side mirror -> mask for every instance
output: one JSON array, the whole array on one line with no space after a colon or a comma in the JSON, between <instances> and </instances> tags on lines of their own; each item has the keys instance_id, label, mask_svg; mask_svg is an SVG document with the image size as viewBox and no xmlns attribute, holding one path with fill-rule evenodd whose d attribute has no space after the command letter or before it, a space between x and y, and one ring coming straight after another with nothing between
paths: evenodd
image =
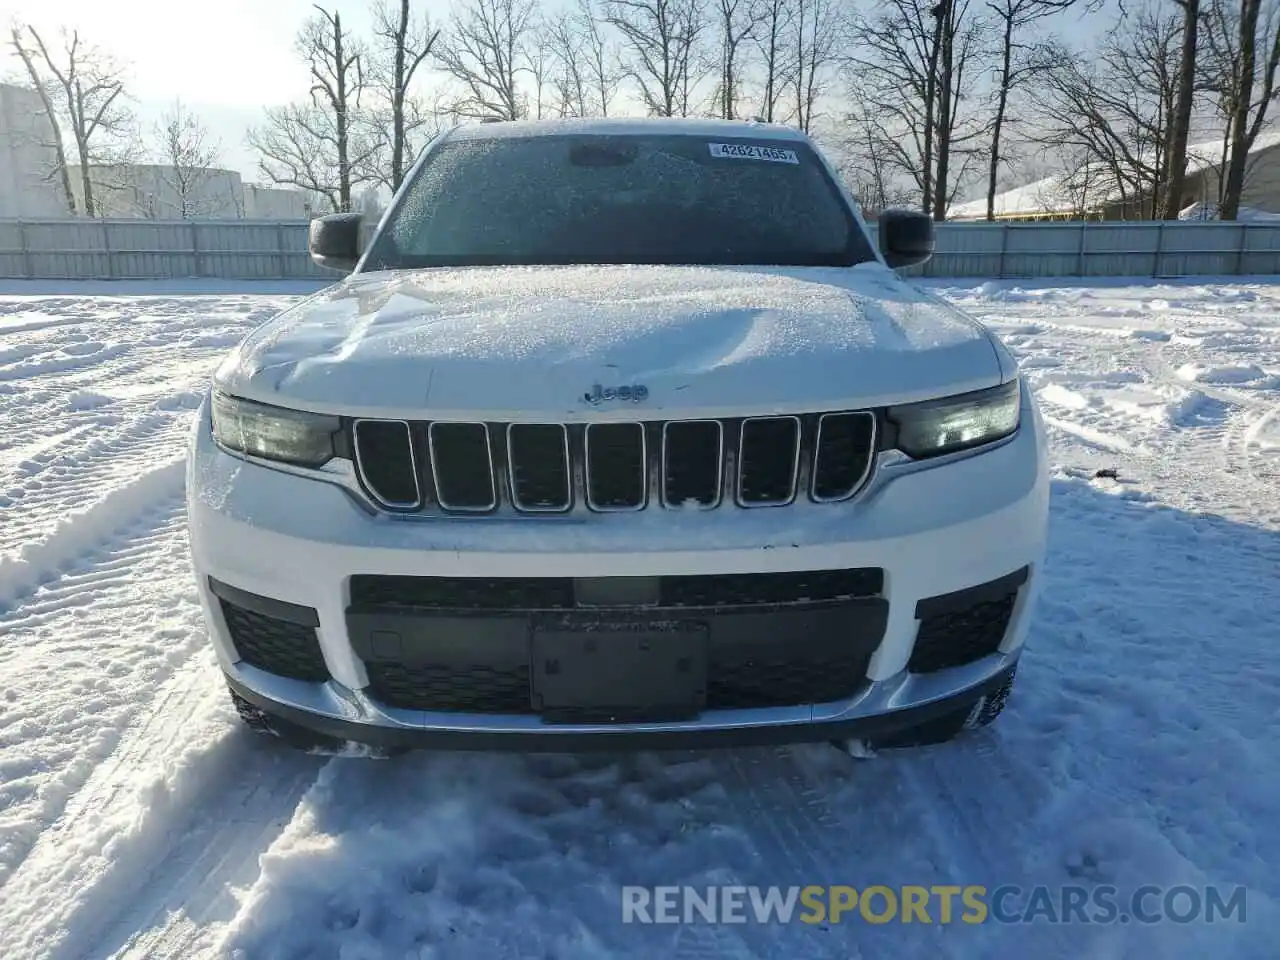
<instances>
[{"instance_id":1,"label":"side mirror","mask_svg":"<svg viewBox=\"0 0 1280 960\"><path fill-rule=\"evenodd\" d=\"M879 245L887 265L892 268L916 265L926 262L933 254L935 245L933 220L929 215L917 211L905 210L889 210L881 213L878 219Z\"/></svg>"},{"instance_id":2,"label":"side mirror","mask_svg":"<svg viewBox=\"0 0 1280 960\"><path fill-rule=\"evenodd\" d=\"M351 272L360 258L360 239L362 215L358 213L338 213L310 220L308 245L311 258L322 267L343 272Z\"/></svg>"}]
</instances>

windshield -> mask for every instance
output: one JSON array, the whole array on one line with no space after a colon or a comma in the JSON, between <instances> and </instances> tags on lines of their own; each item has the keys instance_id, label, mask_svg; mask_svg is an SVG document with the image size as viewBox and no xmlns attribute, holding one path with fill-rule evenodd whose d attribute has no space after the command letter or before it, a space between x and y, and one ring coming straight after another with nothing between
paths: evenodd
<instances>
[{"instance_id":1,"label":"windshield","mask_svg":"<svg viewBox=\"0 0 1280 960\"><path fill-rule=\"evenodd\" d=\"M370 270L433 266L532 264L657 264L848 265L874 259L874 253L827 171L807 143L779 140L676 136L555 135L450 141L432 150L391 215L363 269Z\"/></svg>"}]
</instances>

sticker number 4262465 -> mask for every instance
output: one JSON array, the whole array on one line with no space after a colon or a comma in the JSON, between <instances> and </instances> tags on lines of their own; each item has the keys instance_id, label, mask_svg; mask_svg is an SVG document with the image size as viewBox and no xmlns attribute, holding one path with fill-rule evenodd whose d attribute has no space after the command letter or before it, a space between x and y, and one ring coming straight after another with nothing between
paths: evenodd
<instances>
[{"instance_id":1,"label":"sticker number 4262465","mask_svg":"<svg viewBox=\"0 0 1280 960\"><path fill-rule=\"evenodd\" d=\"M713 157L735 159L744 159L793 164L799 164L799 158L794 150L773 147L754 144L737 144L709 143L710 152Z\"/></svg>"}]
</instances>

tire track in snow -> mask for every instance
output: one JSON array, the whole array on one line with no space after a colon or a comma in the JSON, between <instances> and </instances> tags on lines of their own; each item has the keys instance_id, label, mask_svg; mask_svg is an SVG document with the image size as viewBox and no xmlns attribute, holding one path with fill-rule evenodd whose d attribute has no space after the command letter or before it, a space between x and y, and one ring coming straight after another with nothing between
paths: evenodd
<instances>
[{"instance_id":1,"label":"tire track in snow","mask_svg":"<svg viewBox=\"0 0 1280 960\"><path fill-rule=\"evenodd\" d=\"M4 888L4 906L0 908L0 939L3 955L60 958L90 956L189 957L213 927L235 915L234 889L249 886L258 874L258 858L287 825L299 801L328 759L282 749L239 726L211 656L201 656L170 678L139 721L131 726L109 758L98 766L53 828L46 830L20 870Z\"/></svg>"},{"instance_id":2,"label":"tire track in snow","mask_svg":"<svg viewBox=\"0 0 1280 960\"><path fill-rule=\"evenodd\" d=\"M184 454L188 418L163 411L150 411L118 430L73 431L74 438L89 440L81 444L61 444L45 454L15 463L7 485L0 479L5 512L11 515L0 534L0 556L45 537L67 515L84 509L119 486L127 486L156 465L174 461Z\"/></svg>"},{"instance_id":3,"label":"tire track in snow","mask_svg":"<svg viewBox=\"0 0 1280 960\"><path fill-rule=\"evenodd\" d=\"M131 528L138 516L155 508L157 504L173 501L183 490L185 463L180 454L175 457L146 469L129 482L110 491L86 510L63 517L44 540L28 543L13 554L0 556L0 605L10 605L20 598L31 593L41 584L56 577L61 569L89 548Z\"/></svg>"},{"instance_id":4,"label":"tire track in snow","mask_svg":"<svg viewBox=\"0 0 1280 960\"><path fill-rule=\"evenodd\" d=\"M82 526L68 528L61 557L51 550L45 560L66 560L66 572L34 568L23 573L48 574L18 581L31 586L18 594L22 602L0 615L0 890L29 854L43 830L59 816L72 795L115 748L122 731L153 697L157 686L196 651L203 637L183 536L181 499L171 494L129 518L101 516L102 523L114 519L113 529L95 541Z\"/></svg>"}]
</instances>

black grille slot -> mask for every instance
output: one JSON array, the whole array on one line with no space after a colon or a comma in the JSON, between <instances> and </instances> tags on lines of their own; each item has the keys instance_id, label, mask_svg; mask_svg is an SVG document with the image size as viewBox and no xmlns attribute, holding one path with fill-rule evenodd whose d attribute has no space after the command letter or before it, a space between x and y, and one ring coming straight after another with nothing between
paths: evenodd
<instances>
[{"instance_id":1,"label":"black grille slot","mask_svg":"<svg viewBox=\"0 0 1280 960\"><path fill-rule=\"evenodd\" d=\"M860 654L807 657L794 647L788 652L745 658L734 656L718 656L713 652L708 674L707 707L711 709L740 709L791 706L839 701L854 696L867 683L866 672L871 658Z\"/></svg>"},{"instance_id":2,"label":"black grille slot","mask_svg":"<svg viewBox=\"0 0 1280 960\"><path fill-rule=\"evenodd\" d=\"M371 662L366 665L369 681L369 693L376 699L389 706L403 709L485 713L528 714L532 712L528 666L512 665L506 669L480 665L468 666Z\"/></svg>"},{"instance_id":3,"label":"black grille slot","mask_svg":"<svg viewBox=\"0 0 1280 960\"><path fill-rule=\"evenodd\" d=\"M355 575L350 580L351 607L365 611L380 610L443 609L532 610L563 609L574 607L574 586L572 578L506 577L434 577Z\"/></svg>"},{"instance_id":4,"label":"black grille slot","mask_svg":"<svg viewBox=\"0 0 1280 960\"><path fill-rule=\"evenodd\" d=\"M855 413L827 414L820 417L812 478L812 495L815 500L840 500L852 495L868 475L874 451L875 417L872 413Z\"/></svg>"},{"instance_id":5,"label":"black grille slot","mask_svg":"<svg viewBox=\"0 0 1280 960\"><path fill-rule=\"evenodd\" d=\"M742 423L738 456L738 501L745 506L783 505L794 498L799 457L800 421L793 417L771 417L746 420Z\"/></svg>"},{"instance_id":6,"label":"black grille slot","mask_svg":"<svg viewBox=\"0 0 1280 960\"><path fill-rule=\"evenodd\" d=\"M644 506L647 480L645 433L643 425L638 423L618 423L614 424L590 424L585 431L587 493L589 506L598 510L623 510L638 509Z\"/></svg>"},{"instance_id":7,"label":"black grille slot","mask_svg":"<svg viewBox=\"0 0 1280 960\"><path fill-rule=\"evenodd\" d=\"M513 504L520 510L546 512L567 510L571 504L570 471L566 428L560 424L511 424L508 430L508 448Z\"/></svg>"},{"instance_id":8,"label":"black grille slot","mask_svg":"<svg viewBox=\"0 0 1280 960\"><path fill-rule=\"evenodd\" d=\"M368 492L386 508L410 509L420 505L421 499L413 453L413 443L409 425L401 421L359 420L354 423L355 450L359 471Z\"/></svg>"},{"instance_id":9,"label":"black grille slot","mask_svg":"<svg viewBox=\"0 0 1280 960\"><path fill-rule=\"evenodd\" d=\"M464 511L487 511L496 507L496 492L493 471L493 465L487 427L482 423L458 423L436 422L429 426L430 457L438 504L444 509Z\"/></svg>"},{"instance_id":10,"label":"black grille slot","mask_svg":"<svg viewBox=\"0 0 1280 960\"><path fill-rule=\"evenodd\" d=\"M242 660L250 665L279 676L311 682L327 681L329 676L314 628L279 619L240 607L220 598L221 610L233 644Z\"/></svg>"},{"instance_id":11,"label":"black grille slot","mask_svg":"<svg viewBox=\"0 0 1280 960\"><path fill-rule=\"evenodd\" d=\"M660 605L664 607L716 607L824 601L877 596L883 590L883 570L879 568L854 568L850 569L752 574L730 574L667 576L661 578Z\"/></svg>"},{"instance_id":12,"label":"black grille slot","mask_svg":"<svg viewBox=\"0 0 1280 960\"><path fill-rule=\"evenodd\" d=\"M996 653L1007 631L1020 587L1026 582L1029 571L1025 568L1006 577L947 595L918 601L916 615L920 622L908 669L912 673L927 673L967 664Z\"/></svg>"},{"instance_id":13,"label":"black grille slot","mask_svg":"<svg viewBox=\"0 0 1280 960\"><path fill-rule=\"evenodd\" d=\"M663 433L663 457L662 498L665 505L678 507L692 501L705 507L715 505L720 499L722 482L723 442L722 424L717 421L686 421L665 423Z\"/></svg>"}]
</instances>

